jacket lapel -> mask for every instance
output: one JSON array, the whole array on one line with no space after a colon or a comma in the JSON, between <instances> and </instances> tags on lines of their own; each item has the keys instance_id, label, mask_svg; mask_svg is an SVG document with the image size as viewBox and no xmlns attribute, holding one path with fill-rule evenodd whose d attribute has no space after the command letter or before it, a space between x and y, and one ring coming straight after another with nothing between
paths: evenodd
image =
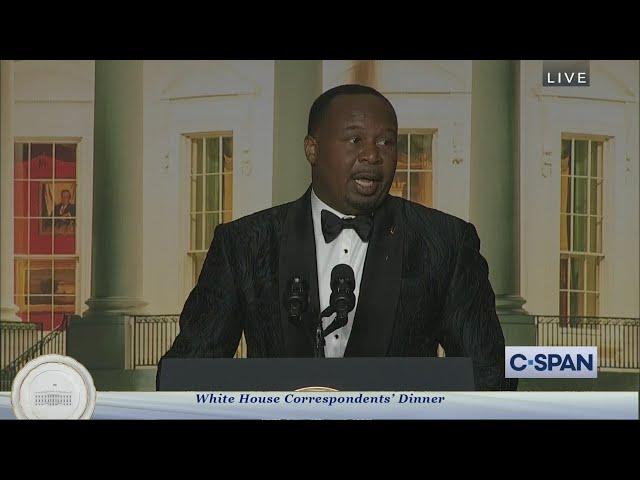
<instances>
[{"instance_id":1,"label":"jacket lapel","mask_svg":"<svg viewBox=\"0 0 640 480\"><path fill-rule=\"evenodd\" d=\"M345 352L345 356L386 356L392 333L400 289L403 256L404 234L404 226L400 212L400 200L392 196L387 196L387 198L375 213L373 232L368 246L353 325Z\"/></svg>"},{"instance_id":2,"label":"jacket lapel","mask_svg":"<svg viewBox=\"0 0 640 480\"><path fill-rule=\"evenodd\" d=\"M320 310L318 289L315 240L310 199L311 187L305 193L300 199L293 202L286 216L279 256L279 299L285 350L286 356L314 356L314 347L310 327L313 323L312 319L316 319ZM293 325L289 320L285 302L287 291L288 283L294 275L302 276L307 283L310 298L307 313L304 317L303 327Z\"/></svg>"}]
</instances>

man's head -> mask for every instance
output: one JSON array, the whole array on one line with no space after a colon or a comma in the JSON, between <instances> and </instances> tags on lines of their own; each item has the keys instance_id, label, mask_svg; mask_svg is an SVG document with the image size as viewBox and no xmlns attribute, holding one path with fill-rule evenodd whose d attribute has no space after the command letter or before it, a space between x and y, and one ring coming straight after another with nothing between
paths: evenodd
<instances>
[{"instance_id":1,"label":"man's head","mask_svg":"<svg viewBox=\"0 0 640 480\"><path fill-rule=\"evenodd\" d=\"M61 199L63 204L69 204L71 199L71 194L69 190L65 189L61 191Z\"/></svg>"},{"instance_id":2,"label":"man's head","mask_svg":"<svg viewBox=\"0 0 640 480\"><path fill-rule=\"evenodd\" d=\"M306 156L312 167L312 179L313 189L320 199L343 214L357 215L370 213L382 203L390 188L395 172L397 161L397 118L391 103L375 89L360 85L342 85L329 90L316 99L310 111L307 137L304 142Z\"/></svg>"}]
</instances>

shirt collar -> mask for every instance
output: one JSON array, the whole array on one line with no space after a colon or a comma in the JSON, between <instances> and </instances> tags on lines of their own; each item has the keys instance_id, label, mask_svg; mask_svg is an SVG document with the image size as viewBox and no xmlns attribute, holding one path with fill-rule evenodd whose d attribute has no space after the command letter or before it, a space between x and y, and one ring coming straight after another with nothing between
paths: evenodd
<instances>
[{"instance_id":1,"label":"shirt collar","mask_svg":"<svg viewBox=\"0 0 640 480\"><path fill-rule=\"evenodd\" d=\"M319 219L321 214L321 210L327 210L341 218L353 218L353 215L346 215L342 213L331 207L324 202L317 196L312 187L311 194L311 202L313 217Z\"/></svg>"}]
</instances>

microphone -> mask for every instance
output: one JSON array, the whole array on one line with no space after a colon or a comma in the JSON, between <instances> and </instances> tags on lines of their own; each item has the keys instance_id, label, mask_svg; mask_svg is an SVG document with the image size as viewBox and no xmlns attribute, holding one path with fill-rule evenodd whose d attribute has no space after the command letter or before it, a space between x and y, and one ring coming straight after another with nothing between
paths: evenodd
<instances>
[{"instance_id":1,"label":"microphone","mask_svg":"<svg viewBox=\"0 0 640 480\"><path fill-rule=\"evenodd\" d=\"M301 325L301 316L308 309L309 298L307 286L302 276L295 275L289 280L285 302L289 319L294 325Z\"/></svg>"},{"instance_id":2,"label":"microphone","mask_svg":"<svg viewBox=\"0 0 640 480\"><path fill-rule=\"evenodd\" d=\"M331 286L332 292L330 298L330 305L323 313L323 317L336 313L336 318L323 334L325 336L338 329L346 325L348 321L348 313L354 309L356 301L354 292L355 286L355 277L353 269L348 264L339 264L332 269L331 276Z\"/></svg>"}]
</instances>

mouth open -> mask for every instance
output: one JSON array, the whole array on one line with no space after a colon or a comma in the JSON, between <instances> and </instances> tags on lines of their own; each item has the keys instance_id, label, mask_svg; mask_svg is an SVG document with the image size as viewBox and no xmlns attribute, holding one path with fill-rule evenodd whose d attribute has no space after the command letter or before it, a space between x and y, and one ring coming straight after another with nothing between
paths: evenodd
<instances>
[{"instance_id":1,"label":"mouth open","mask_svg":"<svg viewBox=\"0 0 640 480\"><path fill-rule=\"evenodd\" d=\"M356 179L355 182L360 186L364 188L368 188L372 186L374 182L374 180L368 179Z\"/></svg>"},{"instance_id":2,"label":"mouth open","mask_svg":"<svg viewBox=\"0 0 640 480\"><path fill-rule=\"evenodd\" d=\"M380 181L378 178L372 175L358 175L353 178L356 190L359 194L368 196L373 194L377 192Z\"/></svg>"}]
</instances>

